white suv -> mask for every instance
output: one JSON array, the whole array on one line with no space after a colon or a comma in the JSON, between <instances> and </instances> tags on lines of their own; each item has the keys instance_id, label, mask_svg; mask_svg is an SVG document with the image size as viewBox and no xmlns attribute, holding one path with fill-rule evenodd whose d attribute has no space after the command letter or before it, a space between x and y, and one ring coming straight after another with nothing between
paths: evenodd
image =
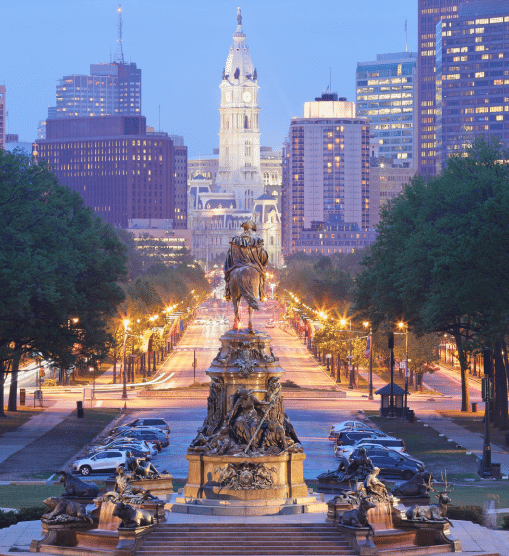
<instances>
[{"instance_id":1,"label":"white suv","mask_svg":"<svg viewBox=\"0 0 509 556\"><path fill-rule=\"evenodd\" d=\"M82 459L76 460L73 465L73 473L80 473L84 476L88 476L93 471L105 472L106 471L113 471L120 466L125 466L126 462L126 451L123 451L110 449L111 450L102 451L90 457Z\"/></svg>"}]
</instances>

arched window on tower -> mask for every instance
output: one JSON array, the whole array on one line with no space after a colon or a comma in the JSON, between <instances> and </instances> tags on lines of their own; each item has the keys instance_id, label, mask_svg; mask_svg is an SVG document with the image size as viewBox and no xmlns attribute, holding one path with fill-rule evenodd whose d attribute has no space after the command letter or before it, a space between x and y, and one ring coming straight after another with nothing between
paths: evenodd
<instances>
[{"instance_id":1,"label":"arched window on tower","mask_svg":"<svg viewBox=\"0 0 509 556\"><path fill-rule=\"evenodd\" d=\"M246 141L245 144L245 156L251 156L251 143L248 141Z\"/></svg>"},{"instance_id":2,"label":"arched window on tower","mask_svg":"<svg viewBox=\"0 0 509 556\"><path fill-rule=\"evenodd\" d=\"M244 118L244 129L249 129L249 120L247 115L245 115Z\"/></svg>"},{"instance_id":3,"label":"arched window on tower","mask_svg":"<svg viewBox=\"0 0 509 556\"><path fill-rule=\"evenodd\" d=\"M270 181L270 176L269 172L265 172L263 176L264 181L264 185L269 185Z\"/></svg>"}]
</instances>

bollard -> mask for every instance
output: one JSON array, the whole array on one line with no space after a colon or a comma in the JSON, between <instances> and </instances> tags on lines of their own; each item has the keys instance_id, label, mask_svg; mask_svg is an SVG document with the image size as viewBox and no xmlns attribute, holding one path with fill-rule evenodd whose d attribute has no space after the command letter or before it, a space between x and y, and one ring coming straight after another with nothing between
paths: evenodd
<instances>
[{"instance_id":1,"label":"bollard","mask_svg":"<svg viewBox=\"0 0 509 556\"><path fill-rule=\"evenodd\" d=\"M84 414L83 403L82 401L78 401L76 402L77 406L77 417L80 418L84 418Z\"/></svg>"},{"instance_id":2,"label":"bollard","mask_svg":"<svg viewBox=\"0 0 509 556\"><path fill-rule=\"evenodd\" d=\"M472 402L471 404L472 408L472 412L475 413L477 412L478 408L478 402Z\"/></svg>"}]
</instances>

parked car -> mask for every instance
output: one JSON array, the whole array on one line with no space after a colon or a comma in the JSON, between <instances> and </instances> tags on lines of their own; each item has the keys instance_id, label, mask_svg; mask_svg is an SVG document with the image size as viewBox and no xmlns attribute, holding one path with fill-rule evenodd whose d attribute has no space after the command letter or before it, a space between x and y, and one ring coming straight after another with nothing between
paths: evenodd
<instances>
[{"instance_id":1,"label":"parked car","mask_svg":"<svg viewBox=\"0 0 509 556\"><path fill-rule=\"evenodd\" d=\"M347 430L350 431L379 430L371 427L365 423L358 421L345 421L331 426L329 436L329 440L336 440L336 439L340 432Z\"/></svg>"},{"instance_id":2,"label":"parked car","mask_svg":"<svg viewBox=\"0 0 509 556\"><path fill-rule=\"evenodd\" d=\"M335 445L334 450L336 457L349 457L354 452L358 453L358 449L363 447L369 449L375 446L380 447L391 448L400 452L405 452L405 445L404 440L392 437L381 437L376 439L366 438L359 440L352 445L339 446Z\"/></svg>"},{"instance_id":3,"label":"parked car","mask_svg":"<svg viewBox=\"0 0 509 556\"><path fill-rule=\"evenodd\" d=\"M121 431L129 429L135 427L148 427L160 430L165 432L169 434L170 430L169 424L162 418L150 417L145 418L138 418L131 422L121 426L115 428L110 431L110 435L115 434Z\"/></svg>"},{"instance_id":4,"label":"parked car","mask_svg":"<svg viewBox=\"0 0 509 556\"><path fill-rule=\"evenodd\" d=\"M118 439L114 439L102 444L98 444L90 446L86 453L93 451L103 450L113 448L118 448L121 446L126 446L126 449L132 448L149 455L149 457L157 455L158 451L152 443L147 443L146 441L129 437L123 437Z\"/></svg>"},{"instance_id":5,"label":"parked car","mask_svg":"<svg viewBox=\"0 0 509 556\"><path fill-rule=\"evenodd\" d=\"M96 471L100 472L113 471L120 466L125 466L126 462L126 451L114 450L108 450L104 451L101 451L92 456L76 460L73 464L73 473L80 473L84 476L88 476L91 472Z\"/></svg>"},{"instance_id":6,"label":"parked car","mask_svg":"<svg viewBox=\"0 0 509 556\"><path fill-rule=\"evenodd\" d=\"M375 439L387 437L387 435L381 431L373 429L374 430L356 431L350 431L346 430L339 433L336 439L336 447L350 445L350 446L363 439Z\"/></svg>"},{"instance_id":7,"label":"parked car","mask_svg":"<svg viewBox=\"0 0 509 556\"><path fill-rule=\"evenodd\" d=\"M160 442L163 447L167 447L170 443L169 439L169 435L162 432L162 431L156 429L133 428L119 432L115 438L128 437L144 440L148 442L155 443Z\"/></svg>"},{"instance_id":8,"label":"parked car","mask_svg":"<svg viewBox=\"0 0 509 556\"><path fill-rule=\"evenodd\" d=\"M374 447L371 449L366 449L367 455L371 460L374 466L380 469L380 477L388 479L392 478L397 479L410 480L415 474L426 470L423 462L411 457L407 454L399 452L393 449L381 447ZM357 456L355 450L348 459L343 458L346 466Z\"/></svg>"},{"instance_id":9,"label":"parked car","mask_svg":"<svg viewBox=\"0 0 509 556\"><path fill-rule=\"evenodd\" d=\"M142 458L146 460L150 460L151 456L150 451L143 450L130 444L123 444L119 443L112 446L107 447L110 449L114 449L122 451L130 452L133 456L138 458ZM91 447L91 449L87 452L86 456L90 457L104 450L104 447Z\"/></svg>"}]
</instances>

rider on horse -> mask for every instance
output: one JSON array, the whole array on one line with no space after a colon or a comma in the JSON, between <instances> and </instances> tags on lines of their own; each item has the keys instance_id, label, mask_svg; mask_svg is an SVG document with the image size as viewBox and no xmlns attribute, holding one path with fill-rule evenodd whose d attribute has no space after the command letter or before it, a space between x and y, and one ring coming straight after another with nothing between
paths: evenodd
<instances>
[{"instance_id":1,"label":"rider on horse","mask_svg":"<svg viewBox=\"0 0 509 556\"><path fill-rule=\"evenodd\" d=\"M244 231L241 235L233 237L230 241L230 247L225 262L224 267L226 287L225 290L225 300L231 301L230 283L230 273L236 268L248 266L253 268L260 273L259 297L262 302L265 301L265 286L266 276L265 267L268 262L268 255L263 246L263 240L254 236L253 232L257 230L256 224L252 221L248 221L241 224Z\"/></svg>"}]
</instances>

